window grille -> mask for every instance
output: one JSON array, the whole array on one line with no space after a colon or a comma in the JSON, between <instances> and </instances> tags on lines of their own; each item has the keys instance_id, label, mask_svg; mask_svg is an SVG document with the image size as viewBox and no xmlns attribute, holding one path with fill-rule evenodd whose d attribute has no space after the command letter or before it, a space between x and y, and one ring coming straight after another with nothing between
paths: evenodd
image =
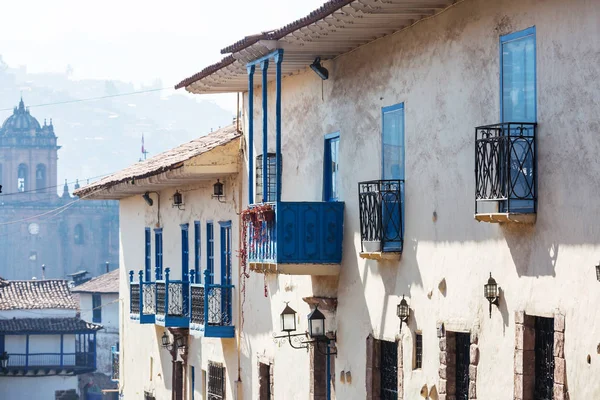
<instances>
[{"instance_id":1,"label":"window grille","mask_svg":"<svg viewBox=\"0 0 600 400\"><path fill-rule=\"evenodd\" d=\"M217 363L209 361L208 366L208 400L220 400L225 399L225 367L221 363Z\"/></svg>"},{"instance_id":2,"label":"window grille","mask_svg":"<svg viewBox=\"0 0 600 400\"><path fill-rule=\"evenodd\" d=\"M276 199L277 186L276 179L276 153L267 153L267 182L268 188L266 200L268 202L274 202ZM256 163L255 167L256 171L256 194L255 203L259 203L263 202L263 171L262 166L263 155L256 156Z\"/></svg>"},{"instance_id":3,"label":"window grille","mask_svg":"<svg viewBox=\"0 0 600 400\"><path fill-rule=\"evenodd\" d=\"M415 369L421 369L422 367L422 353L423 347L422 338L422 334L417 333L415 337Z\"/></svg>"},{"instance_id":4,"label":"window grille","mask_svg":"<svg viewBox=\"0 0 600 400\"><path fill-rule=\"evenodd\" d=\"M380 396L380 400L398 400L398 363L397 342L381 341L380 356L381 391Z\"/></svg>"}]
</instances>

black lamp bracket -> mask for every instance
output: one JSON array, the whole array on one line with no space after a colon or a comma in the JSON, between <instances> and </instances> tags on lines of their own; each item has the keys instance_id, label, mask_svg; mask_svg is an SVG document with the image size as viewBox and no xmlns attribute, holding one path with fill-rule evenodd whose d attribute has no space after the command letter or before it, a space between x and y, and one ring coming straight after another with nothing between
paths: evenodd
<instances>
[{"instance_id":1,"label":"black lamp bracket","mask_svg":"<svg viewBox=\"0 0 600 400\"><path fill-rule=\"evenodd\" d=\"M292 334L293 333L287 332L289 333L277 336L274 333L273 339L276 344L282 344L287 341L293 349L304 349L308 350L313 345L318 352L324 355L337 355L337 350L332 352L330 349L331 343L336 341L336 335L333 333L333 337L326 336L308 340L309 336L308 332ZM320 344L326 344L325 351L321 350Z\"/></svg>"}]
</instances>

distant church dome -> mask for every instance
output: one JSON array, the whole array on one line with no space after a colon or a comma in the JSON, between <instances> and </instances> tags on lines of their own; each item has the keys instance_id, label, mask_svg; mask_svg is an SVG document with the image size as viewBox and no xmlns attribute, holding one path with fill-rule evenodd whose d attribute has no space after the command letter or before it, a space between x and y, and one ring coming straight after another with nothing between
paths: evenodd
<instances>
[{"instance_id":1,"label":"distant church dome","mask_svg":"<svg viewBox=\"0 0 600 400\"><path fill-rule=\"evenodd\" d=\"M25 107L22 97L17 108L15 107L12 115L5 120L0 129L0 135L5 136L54 136L52 122L48 126L44 120L44 126L42 127L35 117L30 114L29 109Z\"/></svg>"}]
</instances>

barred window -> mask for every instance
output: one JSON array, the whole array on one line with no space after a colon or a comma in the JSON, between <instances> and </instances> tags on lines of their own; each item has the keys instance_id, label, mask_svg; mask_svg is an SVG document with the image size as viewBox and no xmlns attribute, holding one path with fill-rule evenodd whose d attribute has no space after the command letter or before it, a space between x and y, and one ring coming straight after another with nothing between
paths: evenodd
<instances>
[{"instance_id":1,"label":"barred window","mask_svg":"<svg viewBox=\"0 0 600 400\"><path fill-rule=\"evenodd\" d=\"M268 202L274 202L276 198L277 185L276 180L276 153L267 153L267 182L268 188L266 200ZM256 169L256 190L255 203L261 203L263 200L263 171L262 167L263 159L263 155L258 155L256 158L255 171Z\"/></svg>"},{"instance_id":2,"label":"barred window","mask_svg":"<svg viewBox=\"0 0 600 400\"><path fill-rule=\"evenodd\" d=\"M422 367L422 353L423 349L422 334L418 332L415 336L415 358L414 369L421 369Z\"/></svg>"},{"instance_id":3,"label":"barred window","mask_svg":"<svg viewBox=\"0 0 600 400\"><path fill-rule=\"evenodd\" d=\"M208 400L220 400L225 399L225 367L220 363L216 363L209 360L208 367Z\"/></svg>"}]
</instances>

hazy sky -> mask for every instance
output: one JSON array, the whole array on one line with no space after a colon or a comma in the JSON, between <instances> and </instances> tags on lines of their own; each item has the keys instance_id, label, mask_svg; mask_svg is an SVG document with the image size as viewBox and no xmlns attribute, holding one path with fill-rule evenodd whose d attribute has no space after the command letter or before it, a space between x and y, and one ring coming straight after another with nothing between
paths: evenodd
<instances>
[{"instance_id":1,"label":"hazy sky","mask_svg":"<svg viewBox=\"0 0 600 400\"><path fill-rule=\"evenodd\" d=\"M0 26L0 54L11 67L25 65L30 72L65 72L70 64L73 72L73 79L92 78L123 80L137 84L149 83L161 78L164 86L171 86L221 58L220 49L247 35L280 27L318 8L325 0L223 0L219 1L199 0L105 0L97 2L86 0L31 0L11 1L5 0L0 8L3 16ZM233 109L226 99L215 99L221 104Z\"/></svg>"}]
</instances>

